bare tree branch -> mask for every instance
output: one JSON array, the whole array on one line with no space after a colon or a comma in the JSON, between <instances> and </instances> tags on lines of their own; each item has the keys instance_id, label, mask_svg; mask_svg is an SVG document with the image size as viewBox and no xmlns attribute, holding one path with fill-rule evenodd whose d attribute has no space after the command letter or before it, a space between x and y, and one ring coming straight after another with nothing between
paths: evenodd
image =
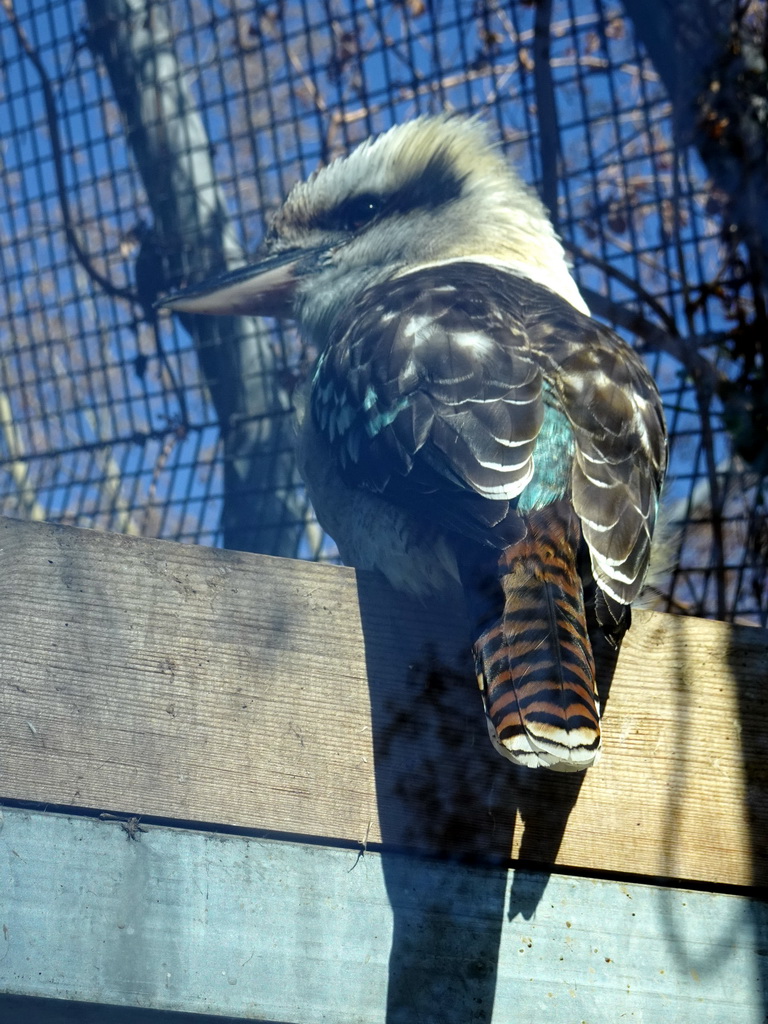
<instances>
[{"instance_id":1,"label":"bare tree branch","mask_svg":"<svg viewBox=\"0 0 768 1024\"><path fill-rule=\"evenodd\" d=\"M36 521L42 521L46 518L44 510L38 501L35 489L30 480L29 473L29 464L23 453L23 446L14 419L11 403L5 391L0 390L0 430L11 461L8 469L18 493L20 506L27 518Z\"/></svg>"},{"instance_id":2,"label":"bare tree branch","mask_svg":"<svg viewBox=\"0 0 768 1024\"><path fill-rule=\"evenodd\" d=\"M542 195L556 228L559 223L558 200L558 147L559 139L557 111L550 56L550 28L552 13L552 0L540 0L535 7L534 50L534 80L539 129L539 146L542 174Z\"/></svg>"},{"instance_id":3,"label":"bare tree branch","mask_svg":"<svg viewBox=\"0 0 768 1024\"><path fill-rule=\"evenodd\" d=\"M80 241L72 219L65 173L59 129L59 119L53 89L45 67L36 49L32 46L17 17L12 0L0 0L15 33L19 45L35 68L40 79L46 113L46 121L49 133L59 202L62 214L63 226L68 243L74 252L78 261L92 280L107 294L134 303L138 302L135 293L129 289L119 287L95 268Z\"/></svg>"},{"instance_id":4,"label":"bare tree branch","mask_svg":"<svg viewBox=\"0 0 768 1024\"><path fill-rule=\"evenodd\" d=\"M91 44L106 66L155 219L153 230L169 271L169 282L191 281L243 263L244 258L227 213L225 199L216 182L208 137L176 56L164 6L146 0L87 0ZM280 385L275 353L268 333L257 320L242 317L214 318L182 316L181 320L193 338L223 433L225 488L223 527L226 547L295 556L304 526L292 448L292 421L289 398Z\"/></svg>"}]
</instances>

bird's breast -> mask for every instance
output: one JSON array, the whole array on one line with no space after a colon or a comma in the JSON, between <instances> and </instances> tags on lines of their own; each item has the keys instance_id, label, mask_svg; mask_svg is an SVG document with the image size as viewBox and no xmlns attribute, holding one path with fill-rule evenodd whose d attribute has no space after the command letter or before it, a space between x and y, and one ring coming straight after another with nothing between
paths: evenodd
<instances>
[{"instance_id":1,"label":"bird's breast","mask_svg":"<svg viewBox=\"0 0 768 1024\"><path fill-rule=\"evenodd\" d=\"M297 463L320 524L336 543L342 560L347 565L362 569L381 572L395 589L424 600L438 596L448 598L460 593L459 573L452 548L444 533L436 525L418 518L375 493L349 484L344 480L334 451L325 436L318 429L308 408L307 390L298 395L296 449Z\"/></svg>"}]
</instances>

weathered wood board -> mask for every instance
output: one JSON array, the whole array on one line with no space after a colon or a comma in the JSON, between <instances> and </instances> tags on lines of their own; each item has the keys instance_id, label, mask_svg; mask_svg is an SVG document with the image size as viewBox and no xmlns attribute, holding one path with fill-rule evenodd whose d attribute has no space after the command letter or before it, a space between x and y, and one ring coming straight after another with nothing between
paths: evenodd
<instances>
[{"instance_id":1,"label":"weathered wood board","mask_svg":"<svg viewBox=\"0 0 768 1024\"><path fill-rule=\"evenodd\" d=\"M124 812L419 850L469 852L483 857L739 885L765 883L768 759L764 696L768 667L768 631L639 612L621 652L604 717L604 758L598 767L578 777L515 769L491 749L469 659L462 609L423 608L395 595L376 577L339 568L0 519L0 798Z\"/></svg>"},{"instance_id":2,"label":"weathered wood board","mask_svg":"<svg viewBox=\"0 0 768 1024\"><path fill-rule=\"evenodd\" d=\"M229 1015L236 1018L310 1024L381 1024L382 1020L440 1024L464 1024L471 1020L508 1024L546 1020L611 1024L625 1020L714 1024L762 1024L759 935L768 925L768 908L740 897L522 871L467 866L411 855L369 853L358 859L355 851L156 827L131 841L116 822L6 809L0 840L0 992L106 1004ZM513 912L524 904L534 911L529 921Z\"/></svg>"}]
</instances>

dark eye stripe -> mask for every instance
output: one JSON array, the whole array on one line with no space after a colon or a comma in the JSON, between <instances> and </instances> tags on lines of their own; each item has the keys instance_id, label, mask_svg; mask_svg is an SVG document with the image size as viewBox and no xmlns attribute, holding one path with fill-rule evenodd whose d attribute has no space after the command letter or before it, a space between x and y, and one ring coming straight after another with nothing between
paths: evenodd
<instances>
[{"instance_id":1,"label":"dark eye stripe","mask_svg":"<svg viewBox=\"0 0 768 1024\"><path fill-rule=\"evenodd\" d=\"M386 193L363 192L345 199L334 207L316 214L313 218L313 226L330 231L354 232L361 229L378 217L396 214L404 214L417 209L435 209L460 197L464 179L457 175L454 164L444 152L438 152L432 157L427 165L392 192Z\"/></svg>"}]
</instances>

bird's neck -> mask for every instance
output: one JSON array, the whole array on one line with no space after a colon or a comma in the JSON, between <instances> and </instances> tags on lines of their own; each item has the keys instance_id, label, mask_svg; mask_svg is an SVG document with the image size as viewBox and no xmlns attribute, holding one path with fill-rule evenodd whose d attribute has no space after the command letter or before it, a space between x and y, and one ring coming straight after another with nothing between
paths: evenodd
<instances>
[{"instance_id":1,"label":"bird's neck","mask_svg":"<svg viewBox=\"0 0 768 1024\"><path fill-rule=\"evenodd\" d=\"M555 261L545 266L516 259L483 254L472 254L427 261L415 265L397 266L374 265L343 271L329 268L324 271L321 280L315 281L297 296L296 316L304 335L322 349L325 345L334 321L354 307L371 287L399 279L408 274L458 263L472 263L493 267L544 286L559 295L577 309L588 315L589 311L564 260Z\"/></svg>"},{"instance_id":2,"label":"bird's neck","mask_svg":"<svg viewBox=\"0 0 768 1024\"><path fill-rule=\"evenodd\" d=\"M528 263L521 259L507 258L491 255L473 254L465 256L459 256L424 263L416 267L410 267L393 276L399 277L414 270L419 270L461 262L468 263L478 263L494 267L544 286L560 296L581 312L589 315L589 310L572 276L564 259L545 265Z\"/></svg>"}]
</instances>

